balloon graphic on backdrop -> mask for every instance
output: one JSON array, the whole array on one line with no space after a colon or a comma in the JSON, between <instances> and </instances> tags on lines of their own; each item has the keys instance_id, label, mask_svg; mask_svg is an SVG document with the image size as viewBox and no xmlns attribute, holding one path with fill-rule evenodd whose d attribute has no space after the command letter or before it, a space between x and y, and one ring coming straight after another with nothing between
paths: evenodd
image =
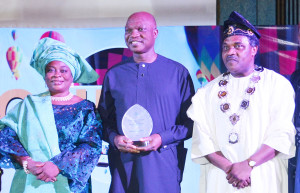
<instances>
[{"instance_id":1,"label":"balloon graphic on backdrop","mask_svg":"<svg viewBox=\"0 0 300 193\"><path fill-rule=\"evenodd\" d=\"M200 69L196 72L196 74L197 78L201 86L202 87L208 83L208 81L206 77L202 72Z\"/></svg>"},{"instance_id":2,"label":"balloon graphic on backdrop","mask_svg":"<svg viewBox=\"0 0 300 193\"><path fill-rule=\"evenodd\" d=\"M6 53L6 58L9 66L16 80L18 80L18 79L20 75L19 74L18 68L20 65L22 61L22 53L21 49L17 46L13 46L9 48Z\"/></svg>"},{"instance_id":3,"label":"balloon graphic on backdrop","mask_svg":"<svg viewBox=\"0 0 300 193\"><path fill-rule=\"evenodd\" d=\"M40 39L42 39L46 37L50 37L51 38L65 43L65 41L62 35L59 33L55 31L48 31L46 32L42 35Z\"/></svg>"}]
</instances>

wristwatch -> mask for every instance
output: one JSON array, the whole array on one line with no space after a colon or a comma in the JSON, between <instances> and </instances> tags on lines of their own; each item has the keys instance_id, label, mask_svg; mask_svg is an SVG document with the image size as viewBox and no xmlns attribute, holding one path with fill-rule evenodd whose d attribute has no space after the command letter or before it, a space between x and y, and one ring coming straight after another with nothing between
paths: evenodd
<instances>
[{"instance_id":1,"label":"wristwatch","mask_svg":"<svg viewBox=\"0 0 300 193\"><path fill-rule=\"evenodd\" d=\"M255 165L256 167L256 161L254 161L250 159L248 159L248 164L252 169Z\"/></svg>"}]
</instances>

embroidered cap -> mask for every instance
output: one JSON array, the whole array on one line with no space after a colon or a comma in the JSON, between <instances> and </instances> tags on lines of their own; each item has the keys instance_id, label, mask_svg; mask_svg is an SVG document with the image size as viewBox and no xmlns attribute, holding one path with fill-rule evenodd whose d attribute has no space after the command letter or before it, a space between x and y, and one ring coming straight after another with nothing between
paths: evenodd
<instances>
[{"instance_id":1,"label":"embroidered cap","mask_svg":"<svg viewBox=\"0 0 300 193\"><path fill-rule=\"evenodd\" d=\"M230 36L236 35L240 35L252 37L255 37L259 39L261 36L260 34L254 26L240 14L238 12L234 11L230 14L229 19L224 22L223 35L223 39L225 39Z\"/></svg>"},{"instance_id":2,"label":"embroidered cap","mask_svg":"<svg viewBox=\"0 0 300 193\"><path fill-rule=\"evenodd\" d=\"M37 46L34 51L30 62L30 66L34 67L45 79L45 69L48 63L55 61L60 61L66 64L70 68L73 78L73 82L78 83L91 83L96 81L99 77L99 76L86 60L64 43L47 37L40 40Z\"/></svg>"}]
</instances>

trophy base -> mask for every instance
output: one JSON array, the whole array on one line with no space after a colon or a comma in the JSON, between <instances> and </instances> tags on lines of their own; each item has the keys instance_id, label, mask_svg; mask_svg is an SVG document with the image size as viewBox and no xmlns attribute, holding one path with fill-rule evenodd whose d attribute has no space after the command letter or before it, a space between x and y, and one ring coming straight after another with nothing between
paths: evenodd
<instances>
[{"instance_id":1,"label":"trophy base","mask_svg":"<svg viewBox=\"0 0 300 193\"><path fill-rule=\"evenodd\" d=\"M149 141L133 141L133 145L140 147L145 147L149 145Z\"/></svg>"}]
</instances>

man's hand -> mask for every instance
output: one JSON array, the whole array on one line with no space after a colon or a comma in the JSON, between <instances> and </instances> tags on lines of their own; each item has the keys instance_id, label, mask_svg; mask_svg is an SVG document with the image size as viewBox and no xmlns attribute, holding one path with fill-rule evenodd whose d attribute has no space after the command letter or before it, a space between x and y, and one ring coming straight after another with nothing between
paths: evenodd
<instances>
[{"instance_id":1,"label":"man's hand","mask_svg":"<svg viewBox=\"0 0 300 193\"><path fill-rule=\"evenodd\" d=\"M55 182L57 180L56 178L60 171L58 167L53 163L49 161L46 162L45 161L43 167L38 171L41 172L37 175L37 179L47 182Z\"/></svg>"},{"instance_id":2,"label":"man's hand","mask_svg":"<svg viewBox=\"0 0 300 193\"><path fill-rule=\"evenodd\" d=\"M231 184L235 187L239 188L243 188L249 186L251 183L250 175L251 175L252 168L248 165L248 161L246 160L244 161L232 164L231 167L227 173L227 175L226 179L227 179L229 184Z\"/></svg>"},{"instance_id":3,"label":"man's hand","mask_svg":"<svg viewBox=\"0 0 300 193\"><path fill-rule=\"evenodd\" d=\"M133 146L133 142L130 139L125 136L120 135L116 135L114 139L114 143L118 150L122 152L133 153L140 153L140 152L134 144Z\"/></svg>"},{"instance_id":4,"label":"man's hand","mask_svg":"<svg viewBox=\"0 0 300 193\"><path fill-rule=\"evenodd\" d=\"M148 137L142 138L140 141L146 142L144 141L149 141L149 145L145 147L137 147L137 150L142 151L155 151L161 146L162 142L161 136L158 134L154 134Z\"/></svg>"}]
</instances>

